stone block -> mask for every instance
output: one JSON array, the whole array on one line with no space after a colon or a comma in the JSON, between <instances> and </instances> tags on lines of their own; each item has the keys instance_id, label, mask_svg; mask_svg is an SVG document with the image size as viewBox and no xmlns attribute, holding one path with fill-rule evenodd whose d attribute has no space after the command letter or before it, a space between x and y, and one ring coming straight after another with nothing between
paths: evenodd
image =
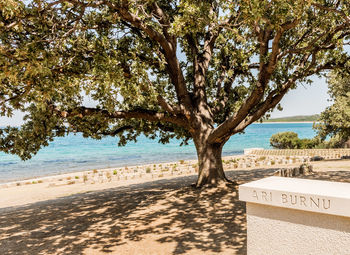
<instances>
[{"instance_id":1,"label":"stone block","mask_svg":"<svg viewBox=\"0 0 350 255\"><path fill-rule=\"evenodd\" d=\"M241 185L239 186L239 196L240 200L247 202L247 255L260 254L277 254L292 255L296 254L323 255L329 254L346 255L350 254L350 183L344 183L303 179L280 177L270 177Z\"/></svg>"}]
</instances>

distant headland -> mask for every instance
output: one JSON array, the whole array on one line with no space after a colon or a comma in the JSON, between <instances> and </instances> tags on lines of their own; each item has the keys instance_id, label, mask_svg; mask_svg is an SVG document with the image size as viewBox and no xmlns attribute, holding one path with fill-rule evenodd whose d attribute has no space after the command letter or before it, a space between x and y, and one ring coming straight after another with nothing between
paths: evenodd
<instances>
[{"instance_id":1,"label":"distant headland","mask_svg":"<svg viewBox=\"0 0 350 255\"><path fill-rule=\"evenodd\" d=\"M313 122L317 121L320 116L319 114L314 114L316 115L303 115L293 116L277 118L273 118L266 120L262 121L265 122Z\"/></svg>"}]
</instances>

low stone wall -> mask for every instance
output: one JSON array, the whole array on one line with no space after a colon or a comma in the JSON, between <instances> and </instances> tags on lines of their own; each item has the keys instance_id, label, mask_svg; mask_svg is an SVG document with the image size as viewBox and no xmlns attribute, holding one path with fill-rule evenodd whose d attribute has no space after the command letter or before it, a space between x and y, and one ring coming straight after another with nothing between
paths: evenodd
<instances>
[{"instance_id":1,"label":"low stone wall","mask_svg":"<svg viewBox=\"0 0 350 255\"><path fill-rule=\"evenodd\" d=\"M253 150L249 151L249 155L264 156L295 156L312 157L319 156L325 159L339 159L346 156L350 156L350 149L272 149L270 150Z\"/></svg>"}]
</instances>

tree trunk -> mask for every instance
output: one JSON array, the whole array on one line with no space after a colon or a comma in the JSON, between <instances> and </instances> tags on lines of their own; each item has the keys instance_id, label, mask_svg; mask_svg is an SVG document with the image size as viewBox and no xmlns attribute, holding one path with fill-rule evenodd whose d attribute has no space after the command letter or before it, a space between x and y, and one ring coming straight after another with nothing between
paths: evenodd
<instances>
[{"instance_id":1,"label":"tree trunk","mask_svg":"<svg viewBox=\"0 0 350 255\"><path fill-rule=\"evenodd\" d=\"M200 187L204 185L211 185L215 186L219 184L224 183L230 182L226 177L223 169L222 158L222 149L224 144L209 144L204 141L199 142L198 139L195 143L197 151L199 168L198 177L196 187Z\"/></svg>"}]
</instances>

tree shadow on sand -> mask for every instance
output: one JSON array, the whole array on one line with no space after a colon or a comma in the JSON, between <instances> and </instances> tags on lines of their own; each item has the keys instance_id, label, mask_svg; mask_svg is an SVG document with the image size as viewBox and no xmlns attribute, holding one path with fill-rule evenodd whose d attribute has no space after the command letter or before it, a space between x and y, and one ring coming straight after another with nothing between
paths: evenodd
<instances>
[{"instance_id":1,"label":"tree shadow on sand","mask_svg":"<svg viewBox=\"0 0 350 255\"><path fill-rule=\"evenodd\" d=\"M101 254L105 253L122 254L152 254L152 248L156 249L160 254L246 254L246 236L245 203L238 201L237 185L224 188L194 189L189 185L195 181L196 176L189 176L138 184L96 192L75 195L59 199L36 203L28 206L0 209L0 254ZM239 180L239 184L272 175L274 169L264 170L232 171L226 172L229 178ZM350 181L350 171L331 175L328 173L316 174L310 178L326 178L331 176L333 180L342 181ZM143 247L134 247L146 240Z\"/></svg>"}]
</instances>

